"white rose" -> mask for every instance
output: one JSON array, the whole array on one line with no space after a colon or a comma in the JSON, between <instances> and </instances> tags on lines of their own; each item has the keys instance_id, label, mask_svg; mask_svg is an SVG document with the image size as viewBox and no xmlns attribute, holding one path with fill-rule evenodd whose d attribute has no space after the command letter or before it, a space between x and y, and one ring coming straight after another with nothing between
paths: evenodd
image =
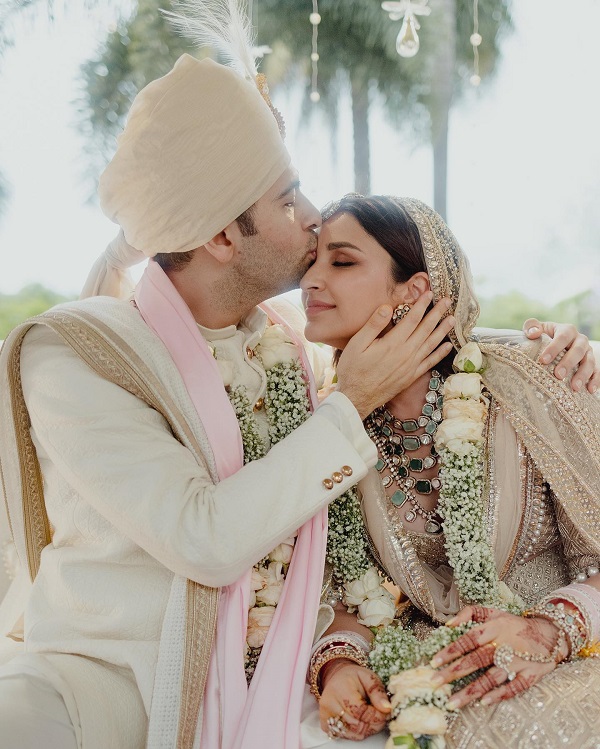
<instances>
[{"instance_id":1,"label":"white rose","mask_svg":"<svg viewBox=\"0 0 600 749\"><path fill-rule=\"evenodd\" d=\"M356 580L349 583L344 584L345 594L345 599L348 606L357 606L369 597L369 592L375 592L379 595L378 591L381 586L382 580L376 568L371 566L363 575Z\"/></svg>"},{"instance_id":2,"label":"white rose","mask_svg":"<svg viewBox=\"0 0 600 749\"><path fill-rule=\"evenodd\" d=\"M261 573L265 571L265 568L258 568L260 569L253 568L251 574L251 581L250 579L251 590L256 591L261 589L265 587L267 583L264 575Z\"/></svg>"},{"instance_id":3,"label":"white rose","mask_svg":"<svg viewBox=\"0 0 600 749\"><path fill-rule=\"evenodd\" d=\"M296 345L290 338L281 325L272 325L266 329L257 347L265 370L270 369L277 364L282 363L286 363L299 359L299 353Z\"/></svg>"},{"instance_id":4,"label":"white rose","mask_svg":"<svg viewBox=\"0 0 600 749\"><path fill-rule=\"evenodd\" d=\"M481 375L474 373L457 373L447 378L444 383L443 389L444 401L454 398L470 398L479 399L481 396Z\"/></svg>"},{"instance_id":5,"label":"white rose","mask_svg":"<svg viewBox=\"0 0 600 749\"><path fill-rule=\"evenodd\" d=\"M390 722L388 727L392 735L421 734L436 735L445 733L447 728L444 711L436 707L429 705L413 705L401 711L397 718Z\"/></svg>"},{"instance_id":6,"label":"white rose","mask_svg":"<svg viewBox=\"0 0 600 749\"><path fill-rule=\"evenodd\" d=\"M454 367L460 371L469 372L479 372L483 366L483 356L481 350L476 342L469 342L459 350L453 361Z\"/></svg>"},{"instance_id":7,"label":"white rose","mask_svg":"<svg viewBox=\"0 0 600 749\"><path fill-rule=\"evenodd\" d=\"M459 454L464 455L472 450L472 445L479 445L483 439L483 423L460 418L451 418L443 420L436 431L435 440L436 446L438 450L445 447L450 450Z\"/></svg>"},{"instance_id":8,"label":"white rose","mask_svg":"<svg viewBox=\"0 0 600 749\"><path fill-rule=\"evenodd\" d=\"M280 544L268 555L270 560L287 564L291 561L295 540L293 537L288 537Z\"/></svg>"},{"instance_id":9,"label":"white rose","mask_svg":"<svg viewBox=\"0 0 600 749\"><path fill-rule=\"evenodd\" d=\"M255 607L249 610L248 619L248 627L246 640L249 646L255 648L263 646L276 609L272 606L262 606L260 607Z\"/></svg>"},{"instance_id":10,"label":"white rose","mask_svg":"<svg viewBox=\"0 0 600 749\"><path fill-rule=\"evenodd\" d=\"M473 421L483 423L488 408L484 402L471 399L461 399L453 398L444 403L443 408L443 415L444 419L451 419L455 418L468 419Z\"/></svg>"},{"instance_id":11,"label":"white rose","mask_svg":"<svg viewBox=\"0 0 600 749\"><path fill-rule=\"evenodd\" d=\"M233 363L231 361L217 358L216 361L223 382L226 387L231 385L233 381L234 371Z\"/></svg>"},{"instance_id":12,"label":"white rose","mask_svg":"<svg viewBox=\"0 0 600 749\"><path fill-rule=\"evenodd\" d=\"M406 670L392 676L389 681L388 690L392 696L391 702L394 707L406 698L431 695L434 691L440 693L445 694L449 697L451 693L451 685L444 685L437 687L432 684L432 679L437 675L437 671L429 666L419 666L414 668Z\"/></svg>"},{"instance_id":13,"label":"white rose","mask_svg":"<svg viewBox=\"0 0 600 749\"><path fill-rule=\"evenodd\" d=\"M284 583L284 579L282 567L282 563L273 561L269 564L268 568L260 568L260 571L265 581L265 587L256 592L256 600L269 606L276 606L279 600Z\"/></svg>"},{"instance_id":14,"label":"white rose","mask_svg":"<svg viewBox=\"0 0 600 749\"><path fill-rule=\"evenodd\" d=\"M396 608L394 599L389 592L382 589L383 594L376 597L370 597L358 606L358 623L368 627L371 627L390 624L394 618Z\"/></svg>"}]
</instances>

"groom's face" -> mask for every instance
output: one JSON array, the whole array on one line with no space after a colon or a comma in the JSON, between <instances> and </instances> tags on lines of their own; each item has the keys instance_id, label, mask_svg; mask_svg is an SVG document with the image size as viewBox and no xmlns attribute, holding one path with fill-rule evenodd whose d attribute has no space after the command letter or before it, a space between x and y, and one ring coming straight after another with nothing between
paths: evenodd
<instances>
[{"instance_id":1,"label":"groom's face","mask_svg":"<svg viewBox=\"0 0 600 749\"><path fill-rule=\"evenodd\" d=\"M317 238L314 230L321 225L320 213L301 191L297 172L290 166L270 189L255 203L252 213L256 233L241 239L237 258L238 270L245 283L261 289L263 299L297 287L302 277L316 257Z\"/></svg>"}]
</instances>

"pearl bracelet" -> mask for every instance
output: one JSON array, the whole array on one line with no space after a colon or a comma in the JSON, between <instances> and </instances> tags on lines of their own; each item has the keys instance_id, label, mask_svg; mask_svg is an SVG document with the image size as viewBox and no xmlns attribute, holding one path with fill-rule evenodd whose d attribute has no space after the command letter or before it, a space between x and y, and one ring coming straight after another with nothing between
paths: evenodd
<instances>
[{"instance_id":1,"label":"pearl bracelet","mask_svg":"<svg viewBox=\"0 0 600 749\"><path fill-rule=\"evenodd\" d=\"M523 616L531 618L539 617L547 619L553 622L565 635L569 649L569 655L567 659L574 657L587 644L587 633L584 621L578 609L576 609L577 615L567 611L562 601L555 603L558 597L553 600L545 600L540 602L532 608L524 612Z\"/></svg>"}]
</instances>

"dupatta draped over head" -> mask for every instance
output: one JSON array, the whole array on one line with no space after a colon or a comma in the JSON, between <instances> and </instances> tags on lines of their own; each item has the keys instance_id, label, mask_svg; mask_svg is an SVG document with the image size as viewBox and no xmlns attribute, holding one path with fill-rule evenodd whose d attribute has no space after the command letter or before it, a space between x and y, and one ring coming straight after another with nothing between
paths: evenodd
<instances>
[{"instance_id":1,"label":"dupatta draped over head","mask_svg":"<svg viewBox=\"0 0 600 749\"><path fill-rule=\"evenodd\" d=\"M474 330L480 311L474 292L469 264L455 237L440 216L423 202L409 198L389 198L404 208L418 229L435 303L445 296L453 303L448 314L454 315L456 323L449 337L457 351L470 340L476 340L485 358L483 383L503 412L495 447L496 465L508 490L503 493L499 509L484 495L489 538L501 577L506 570L520 520L520 478L514 430L552 490L561 509L562 523L566 528L573 559L597 559L600 555L600 400L586 392L574 393L568 384L555 379L552 366L543 366L537 361L543 340L531 341L515 331ZM387 517L387 502L377 476L371 472L361 485L366 520L373 540L388 571L417 606L437 621L445 621L462 606L448 566L434 569L418 560L408 534ZM338 203L327 210L327 218L338 211ZM572 577L579 571L572 562L569 572Z\"/></svg>"},{"instance_id":2,"label":"dupatta draped over head","mask_svg":"<svg viewBox=\"0 0 600 749\"><path fill-rule=\"evenodd\" d=\"M468 261L454 236L438 214L420 201L409 199L399 200L418 227L435 302L446 295L453 303L450 313L456 317L456 323L450 339L458 349L471 338L476 338L486 359L483 381L486 387L502 406L513 426L588 548L600 555L600 499L598 495L600 484L600 401L586 392L574 393L567 384L556 379L551 368L541 365L533 358L539 349L539 344L525 341L521 336L472 335L479 313L479 306L474 294Z\"/></svg>"}]
</instances>

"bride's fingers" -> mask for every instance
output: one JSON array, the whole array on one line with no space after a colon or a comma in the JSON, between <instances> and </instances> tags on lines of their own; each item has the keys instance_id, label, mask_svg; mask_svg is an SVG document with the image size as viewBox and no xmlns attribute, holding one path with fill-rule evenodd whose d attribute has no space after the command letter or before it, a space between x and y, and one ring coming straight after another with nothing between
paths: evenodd
<instances>
[{"instance_id":1,"label":"bride's fingers","mask_svg":"<svg viewBox=\"0 0 600 749\"><path fill-rule=\"evenodd\" d=\"M434 668L438 668L445 665L466 654L492 642L496 636L496 631L490 623L475 627L459 637L453 642L438 652L430 662L430 665Z\"/></svg>"},{"instance_id":2,"label":"bride's fingers","mask_svg":"<svg viewBox=\"0 0 600 749\"><path fill-rule=\"evenodd\" d=\"M541 679L541 678L554 669L554 664L535 664L535 668L532 664L528 664L512 681L508 681L497 688L484 695L480 701L482 705L491 705L511 698L527 690Z\"/></svg>"},{"instance_id":3,"label":"bride's fingers","mask_svg":"<svg viewBox=\"0 0 600 749\"><path fill-rule=\"evenodd\" d=\"M505 670L499 667L493 666L486 671L478 678L461 690L452 695L447 704L447 708L451 710L459 709L471 703L480 699L486 694L506 682L507 678L507 674Z\"/></svg>"},{"instance_id":4,"label":"bride's fingers","mask_svg":"<svg viewBox=\"0 0 600 749\"><path fill-rule=\"evenodd\" d=\"M452 682L469 675L481 669L486 668L492 665L494 661L494 656L496 649L496 642L491 642L470 652L439 671L434 678L433 683L439 685Z\"/></svg>"},{"instance_id":5,"label":"bride's fingers","mask_svg":"<svg viewBox=\"0 0 600 749\"><path fill-rule=\"evenodd\" d=\"M506 612L499 609L492 608L479 605L471 605L465 607L457 614L446 622L447 626L453 627L470 622L483 623L491 619L506 615Z\"/></svg>"}]
</instances>

